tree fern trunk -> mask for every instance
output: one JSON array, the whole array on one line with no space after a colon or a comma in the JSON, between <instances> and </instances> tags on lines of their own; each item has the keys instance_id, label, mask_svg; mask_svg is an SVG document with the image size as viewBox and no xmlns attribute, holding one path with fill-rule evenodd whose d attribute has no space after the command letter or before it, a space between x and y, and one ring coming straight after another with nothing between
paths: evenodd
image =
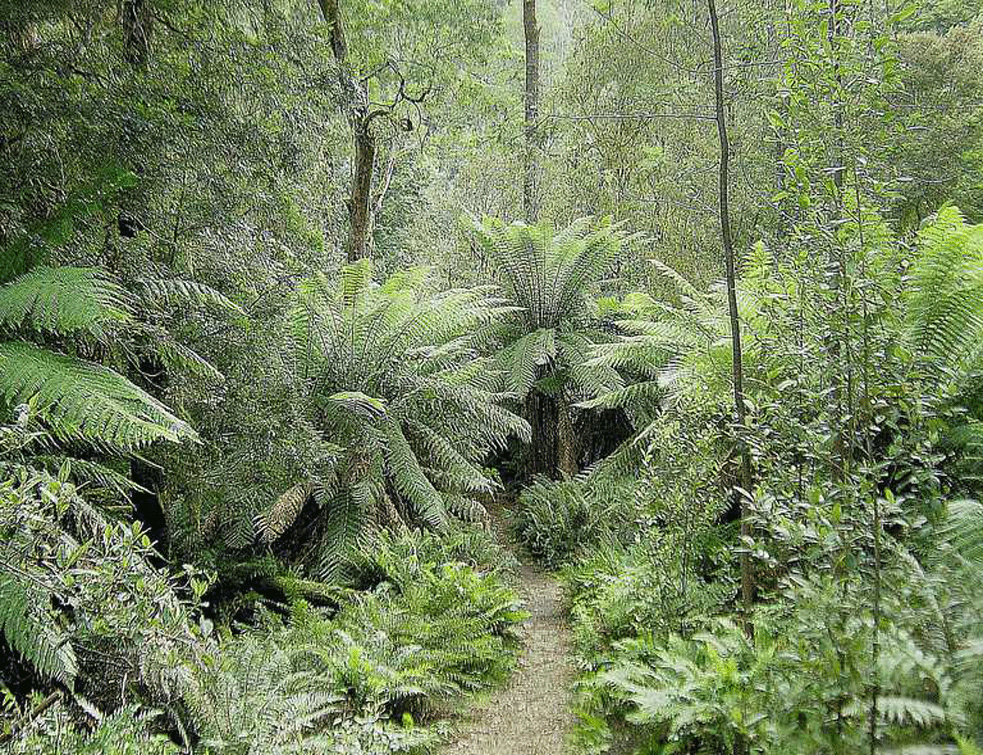
<instances>
[{"instance_id":1,"label":"tree fern trunk","mask_svg":"<svg viewBox=\"0 0 983 755\"><path fill-rule=\"evenodd\" d=\"M559 467L559 430L560 418L557 403L553 398L537 391L531 391L526 402L526 416L532 429L531 438L529 471L532 476L538 474L555 477Z\"/></svg>"},{"instance_id":2,"label":"tree fern trunk","mask_svg":"<svg viewBox=\"0 0 983 755\"><path fill-rule=\"evenodd\" d=\"M558 441L558 449L557 453L559 470L570 477L576 476L580 472L578 463L580 446L579 440L574 427L571 407L561 400L558 404L558 425L557 429Z\"/></svg>"}]
</instances>

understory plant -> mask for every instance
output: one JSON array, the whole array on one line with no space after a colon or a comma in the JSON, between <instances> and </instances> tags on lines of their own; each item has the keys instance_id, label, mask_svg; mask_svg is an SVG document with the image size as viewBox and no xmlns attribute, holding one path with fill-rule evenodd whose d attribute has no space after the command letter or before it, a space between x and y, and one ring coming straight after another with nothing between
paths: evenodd
<instances>
[{"instance_id":1,"label":"understory plant","mask_svg":"<svg viewBox=\"0 0 983 755\"><path fill-rule=\"evenodd\" d=\"M828 288L824 269L806 255L776 258L760 246L748 260L740 286L751 313L746 319L747 425L736 428L726 408L729 343L714 322L724 322L722 302L687 288L681 307L648 301L626 303L653 320L626 320L622 342L597 347L597 359L614 367L648 371L668 399L633 443L646 443L646 487L655 503L634 547L600 549L573 562L566 571L578 648L588 669L579 704L579 739L589 751L624 745L654 752L849 752L862 750L977 753L983 737L978 698L978 607L978 504L959 500L976 490L979 304L980 231L947 207L909 243L896 238L876 214L853 206L854 215L829 238L849 261L852 282L846 290ZM732 557L743 553L752 561L759 601L750 615L735 609ZM741 490L735 462L737 443L747 444L753 460L754 488ZM733 524L736 496L744 496L751 526L740 536ZM681 591L682 584L699 585L701 601ZM687 553L699 555L687 570Z\"/></svg>"},{"instance_id":2,"label":"understory plant","mask_svg":"<svg viewBox=\"0 0 983 755\"><path fill-rule=\"evenodd\" d=\"M505 388L533 428L527 472L555 476L559 470L573 476L579 471L583 439L578 437L576 404L624 386L618 371L591 360L593 345L607 338L593 297L601 293L599 285L621 251L633 240L614 223L583 218L557 231L547 225L509 224L490 218L471 224L483 251L492 262L508 303L513 309L503 321L496 363L502 373Z\"/></svg>"},{"instance_id":3,"label":"understory plant","mask_svg":"<svg viewBox=\"0 0 983 755\"><path fill-rule=\"evenodd\" d=\"M317 275L301 284L293 314L293 344L299 379L306 385L307 411L314 424L342 450L331 474L298 481L256 519L261 542L274 543L296 522L306 503L313 502L317 511L314 524L308 524L308 552L302 555L314 574L325 579L336 575L346 550L378 528L416 524L443 531L454 517L467 520L481 517L483 510L478 500L498 487L495 478L481 466L491 450L503 448L510 437L528 439L528 423L504 407L490 360L481 355L491 325L510 309L489 287L438 292L429 288L427 270L403 271L381 284L374 284L369 260L345 267L335 283Z\"/></svg>"}]
</instances>

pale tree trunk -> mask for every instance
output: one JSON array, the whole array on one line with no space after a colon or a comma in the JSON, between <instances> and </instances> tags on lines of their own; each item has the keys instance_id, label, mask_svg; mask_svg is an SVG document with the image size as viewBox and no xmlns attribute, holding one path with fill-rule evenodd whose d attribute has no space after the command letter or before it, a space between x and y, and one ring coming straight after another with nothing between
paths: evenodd
<instances>
[{"instance_id":1,"label":"pale tree trunk","mask_svg":"<svg viewBox=\"0 0 983 755\"><path fill-rule=\"evenodd\" d=\"M736 416L739 427L743 432L746 422L746 409L744 399L742 352L740 322L736 292L736 267L729 213L729 143L725 111L722 46L715 0L707 0L713 41L715 109L720 153L718 195L722 242L725 260L727 293L732 345L732 377ZM738 439L741 449L741 484L748 495L740 494L741 535L750 537L751 531L747 499L752 487L752 474L750 452L743 439ZM741 591L745 622L747 628L754 595L754 582L749 555L745 552L741 556Z\"/></svg>"},{"instance_id":2,"label":"pale tree trunk","mask_svg":"<svg viewBox=\"0 0 983 755\"><path fill-rule=\"evenodd\" d=\"M345 101L344 106L345 114L352 131L354 146L353 171L351 189L347 204L349 219L349 235L347 247L347 260L353 262L368 257L374 213L371 198L377 148L375 137L372 132L367 93L363 85L347 67L347 47L339 0L318 0L324 21L331 27L331 43L332 51L340 70L340 79Z\"/></svg>"},{"instance_id":3,"label":"pale tree trunk","mask_svg":"<svg viewBox=\"0 0 983 755\"><path fill-rule=\"evenodd\" d=\"M9 18L0 20L0 26L12 47L17 51L26 53L32 51L38 44L37 26L34 20L28 16L20 17L12 13Z\"/></svg>"},{"instance_id":4,"label":"pale tree trunk","mask_svg":"<svg viewBox=\"0 0 983 755\"><path fill-rule=\"evenodd\" d=\"M538 169L537 150L537 122L539 115L539 30L536 17L536 0L523 0L523 20L525 43L525 78L524 97L525 115L524 120L525 144L523 186L523 205L526 222L533 223L538 217L537 173Z\"/></svg>"}]
</instances>

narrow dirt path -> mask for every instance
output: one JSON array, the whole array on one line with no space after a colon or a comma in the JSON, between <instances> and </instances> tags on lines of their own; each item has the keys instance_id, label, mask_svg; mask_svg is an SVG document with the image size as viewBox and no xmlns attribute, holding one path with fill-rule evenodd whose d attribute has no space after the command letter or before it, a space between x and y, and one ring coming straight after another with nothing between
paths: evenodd
<instances>
[{"instance_id":1,"label":"narrow dirt path","mask_svg":"<svg viewBox=\"0 0 983 755\"><path fill-rule=\"evenodd\" d=\"M569 635L562 613L561 589L557 580L539 569L524 555L517 552L521 564L519 590L529 616L522 626L523 652L511 681L474 709L464 724L459 739L442 750L447 755L563 755L568 752L566 738L572 721L570 711L570 690L574 678ZM501 538L506 539L499 512L494 512L493 516Z\"/></svg>"}]
</instances>

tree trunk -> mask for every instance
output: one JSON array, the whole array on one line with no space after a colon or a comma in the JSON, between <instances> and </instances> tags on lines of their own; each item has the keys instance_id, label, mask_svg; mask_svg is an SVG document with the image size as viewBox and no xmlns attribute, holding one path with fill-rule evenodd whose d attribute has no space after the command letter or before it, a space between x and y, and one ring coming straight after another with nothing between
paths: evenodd
<instances>
[{"instance_id":1,"label":"tree trunk","mask_svg":"<svg viewBox=\"0 0 983 755\"><path fill-rule=\"evenodd\" d=\"M834 324L829 351L833 376L834 472L836 479L843 480L849 472L853 455L853 436L848 427L847 417L853 414L852 360L850 355L847 304L844 288L847 271L845 251L834 235L829 263L831 285L835 298L834 305L843 316L842 344ZM833 225L838 227L843 215L843 189L845 166L843 80L839 57L839 45L841 8L839 0L829 0L829 19L827 37L833 62L834 88L830 104L833 114L835 138L830 168L834 182ZM846 364L846 376L841 370L844 360Z\"/></svg>"},{"instance_id":2,"label":"tree trunk","mask_svg":"<svg viewBox=\"0 0 983 755\"><path fill-rule=\"evenodd\" d=\"M557 403L553 398L533 389L527 396L525 414L531 426L531 435L529 472L533 475L544 475L555 478L559 467L559 436L560 414Z\"/></svg>"},{"instance_id":3,"label":"tree trunk","mask_svg":"<svg viewBox=\"0 0 983 755\"><path fill-rule=\"evenodd\" d=\"M347 257L350 264L369 256L370 230L372 226L373 213L370 201L376 154L376 143L368 122L364 118L355 131L355 162L351 194L348 205L350 224L350 236Z\"/></svg>"},{"instance_id":4,"label":"tree trunk","mask_svg":"<svg viewBox=\"0 0 983 755\"><path fill-rule=\"evenodd\" d=\"M127 60L132 66L144 67L149 63L153 24L151 0L123 0L120 10L121 21L124 33L124 53Z\"/></svg>"},{"instance_id":5,"label":"tree trunk","mask_svg":"<svg viewBox=\"0 0 983 755\"><path fill-rule=\"evenodd\" d=\"M151 0L122 0L120 7L120 22L122 31L124 56L128 64L135 69L145 70L150 62L153 21ZM120 191L117 218L117 227L119 235L124 238L135 238L140 231L145 230L142 208L143 200L140 184ZM140 157L133 158L133 153L142 154L143 146L140 132L128 129L123 132L120 142L123 163L142 181L145 172Z\"/></svg>"},{"instance_id":6,"label":"tree trunk","mask_svg":"<svg viewBox=\"0 0 983 755\"><path fill-rule=\"evenodd\" d=\"M323 19L330 26L332 52L339 67L339 79L344 98L344 112L352 130L354 147L352 182L348 203L348 211L350 227L347 248L347 260L353 262L368 257L371 232L373 225L373 207L371 201L376 152L376 141L372 132L367 93L364 86L349 69L347 63L347 46L339 0L318 0Z\"/></svg>"},{"instance_id":7,"label":"tree trunk","mask_svg":"<svg viewBox=\"0 0 983 755\"><path fill-rule=\"evenodd\" d=\"M574 427L571 407L560 399L557 406L558 410L557 445L557 457L559 469L567 476L574 477L579 473L579 457L580 443Z\"/></svg>"},{"instance_id":8,"label":"tree trunk","mask_svg":"<svg viewBox=\"0 0 983 755\"><path fill-rule=\"evenodd\" d=\"M744 399L741 334L736 292L736 268L729 214L729 146L724 99L722 47L715 0L707 0L713 41L715 108L720 154L718 196L722 241L725 259L727 292L733 356L732 365L733 389L737 421L741 431L746 422L746 410ZM754 595L754 584L749 555L744 552L741 557L741 571L742 599L746 623L749 617ZM743 489L749 494L752 486L752 477L750 451L742 439L737 439L741 446L741 473ZM740 493L741 534L748 537L751 533L747 495Z\"/></svg>"},{"instance_id":9,"label":"tree trunk","mask_svg":"<svg viewBox=\"0 0 983 755\"><path fill-rule=\"evenodd\" d=\"M523 18L525 42L525 86L524 93L525 115L525 144L523 190L523 203L526 222L533 223L538 217L537 170L538 166L537 153L537 122L539 114L539 31L536 18L536 0L523 0Z\"/></svg>"},{"instance_id":10,"label":"tree trunk","mask_svg":"<svg viewBox=\"0 0 983 755\"><path fill-rule=\"evenodd\" d=\"M19 16L12 13L9 18L0 20L0 26L9 42L16 51L26 53L34 49L38 44L37 26L34 20L28 16Z\"/></svg>"},{"instance_id":11,"label":"tree trunk","mask_svg":"<svg viewBox=\"0 0 983 755\"><path fill-rule=\"evenodd\" d=\"M347 56L347 46L339 6L339 0L318 0L325 22L331 27L331 43L333 55L339 63L344 63Z\"/></svg>"}]
</instances>

